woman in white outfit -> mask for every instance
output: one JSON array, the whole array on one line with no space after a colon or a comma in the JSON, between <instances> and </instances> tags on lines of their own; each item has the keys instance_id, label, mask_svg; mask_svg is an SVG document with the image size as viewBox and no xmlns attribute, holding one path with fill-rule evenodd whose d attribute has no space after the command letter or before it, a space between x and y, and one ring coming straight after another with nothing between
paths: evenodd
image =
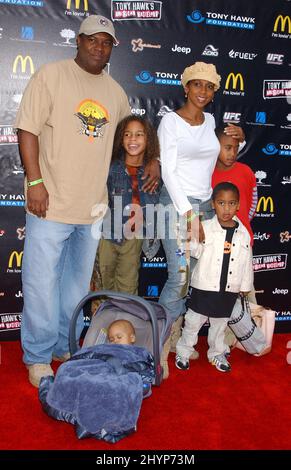
<instances>
[{"instance_id":1,"label":"woman in white outfit","mask_svg":"<svg viewBox=\"0 0 291 470\"><path fill-rule=\"evenodd\" d=\"M210 113L204 112L205 107L213 100L215 93L219 88L221 78L218 74L214 65L201 62L197 62L183 70L181 81L185 92L186 100L185 104L175 112L168 113L162 118L158 130L161 152L161 162L162 178L164 183L160 195L160 203L165 206L172 204L178 215L184 219L189 234L197 215L203 220L212 218L214 214L211 205L211 178L221 146L215 134L215 119ZM182 316L186 312L185 302L190 276L186 276L180 266L187 266L185 248L180 237L172 237L173 231L169 223L170 217L166 211L166 225L165 236L162 242L166 254L168 266L168 278L161 293L159 301L168 311L173 321L172 333L181 326ZM242 142L244 141L244 133L240 127L230 124L226 129L226 133ZM164 349L162 360L164 371L164 378L168 376L167 358L170 347L170 340ZM204 236L200 223L199 236L201 242Z\"/></svg>"}]
</instances>

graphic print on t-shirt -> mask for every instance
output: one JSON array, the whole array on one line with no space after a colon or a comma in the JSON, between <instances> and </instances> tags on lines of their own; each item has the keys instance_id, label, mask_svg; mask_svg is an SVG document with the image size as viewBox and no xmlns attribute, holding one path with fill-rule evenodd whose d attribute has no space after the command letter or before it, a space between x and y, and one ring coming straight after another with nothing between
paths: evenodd
<instances>
[{"instance_id":1,"label":"graphic print on t-shirt","mask_svg":"<svg viewBox=\"0 0 291 470\"><path fill-rule=\"evenodd\" d=\"M76 115L81 121L80 133L88 136L90 141L97 137L103 137L104 131L103 126L109 122L109 114L107 110L98 102L90 99L85 99L78 105Z\"/></svg>"},{"instance_id":2,"label":"graphic print on t-shirt","mask_svg":"<svg viewBox=\"0 0 291 470\"><path fill-rule=\"evenodd\" d=\"M231 252L231 243L229 241L225 240L224 245L224 254L230 254Z\"/></svg>"}]
</instances>

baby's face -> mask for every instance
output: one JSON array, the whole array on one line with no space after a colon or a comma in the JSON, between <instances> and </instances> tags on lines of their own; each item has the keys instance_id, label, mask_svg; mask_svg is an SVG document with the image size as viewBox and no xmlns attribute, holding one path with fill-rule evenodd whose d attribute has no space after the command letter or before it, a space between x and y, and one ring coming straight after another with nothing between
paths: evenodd
<instances>
[{"instance_id":1,"label":"baby's face","mask_svg":"<svg viewBox=\"0 0 291 470\"><path fill-rule=\"evenodd\" d=\"M134 335L126 328L125 328L120 325L114 325L112 326L111 326L108 332L108 338L110 343L127 345L132 344L134 343L135 339Z\"/></svg>"}]
</instances>

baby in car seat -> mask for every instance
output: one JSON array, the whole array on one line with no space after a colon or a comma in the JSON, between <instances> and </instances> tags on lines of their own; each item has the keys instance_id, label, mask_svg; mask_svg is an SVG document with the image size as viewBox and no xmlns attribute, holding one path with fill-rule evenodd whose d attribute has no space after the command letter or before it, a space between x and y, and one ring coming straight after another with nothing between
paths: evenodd
<instances>
[{"instance_id":1,"label":"baby in car seat","mask_svg":"<svg viewBox=\"0 0 291 470\"><path fill-rule=\"evenodd\" d=\"M108 340L110 343L127 345L134 344L136 340L135 331L133 326L131 322L127 320L115 320L109 325L107 334Z\"/></svg>"}]
</instances>

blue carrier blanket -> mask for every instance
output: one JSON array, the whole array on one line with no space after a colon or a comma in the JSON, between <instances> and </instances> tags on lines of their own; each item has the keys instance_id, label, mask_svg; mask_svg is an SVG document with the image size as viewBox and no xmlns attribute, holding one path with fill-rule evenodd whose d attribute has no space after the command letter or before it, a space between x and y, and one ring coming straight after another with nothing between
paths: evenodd
<instances>
[{"instance_id":1,"label":"blue carrier blanket","mask_svg":"<svg viewBox=\"0 0 291 470\"><path fill-rule=\"evenodd\" d=\"M71 359L60 366L56 374L55 378L50 376L42 378L39 389L39 398L45 412L52 417L75 425L76 433L78 438L93 437L113 443L135 431L143 398L151 394L151 384L154 379L154 364L152 355L144 348L131 345L102 344L82 349L73 355Z\"/></svg>"}]
</instances>

